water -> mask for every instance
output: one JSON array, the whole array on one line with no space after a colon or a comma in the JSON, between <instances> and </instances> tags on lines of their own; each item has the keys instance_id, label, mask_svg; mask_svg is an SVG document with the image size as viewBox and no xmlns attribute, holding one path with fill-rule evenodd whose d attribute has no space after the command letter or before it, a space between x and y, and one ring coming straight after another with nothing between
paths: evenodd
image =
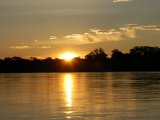
<instances>
[{"instance_id":1,"label":"water","mask_svg":"<svg viewBox=\"0 0 160 120\"><path fill-rule=\"evenodd\" d=\"M111 73L36 73L14 74L0 74L0 120L159 120L160 116L160 72L138 72L140 73L133 72L115 73L109 72Z\"/></svg>"}]
</instances>

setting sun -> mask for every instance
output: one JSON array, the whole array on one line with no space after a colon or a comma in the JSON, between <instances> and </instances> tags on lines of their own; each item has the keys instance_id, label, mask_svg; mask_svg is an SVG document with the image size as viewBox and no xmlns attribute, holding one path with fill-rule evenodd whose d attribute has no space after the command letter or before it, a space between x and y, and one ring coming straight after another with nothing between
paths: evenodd
<instances>
[{"instance_id":1,"label":"setting sun","mask_svg":"<svg viewBox=\"0 0 160 120\"><path fill-rule=\"evenodd\" d=\"M74 53L68 52L62 54L61 53L60 58L65 60L68 61L72 60L74 58L78 56Z\"/></svg>"}]
</instances>

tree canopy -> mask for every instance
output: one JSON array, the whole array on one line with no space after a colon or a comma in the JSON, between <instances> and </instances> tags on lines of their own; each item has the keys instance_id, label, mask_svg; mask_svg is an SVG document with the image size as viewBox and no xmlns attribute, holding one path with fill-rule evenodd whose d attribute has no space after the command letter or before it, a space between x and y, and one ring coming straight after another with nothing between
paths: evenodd
<instances>
[{"instance_id":1,"label":"tree canopy","mask_svg":"<svg viewBox=\"0 0 160 120\"><path fill-rule=\"evenodd\" d=\"M108 56L102 48L97 48L92 51L87 55L85 57L86 60L94 60L103 61L107 60L107 56Z\"/></svg>"}]
</instances>

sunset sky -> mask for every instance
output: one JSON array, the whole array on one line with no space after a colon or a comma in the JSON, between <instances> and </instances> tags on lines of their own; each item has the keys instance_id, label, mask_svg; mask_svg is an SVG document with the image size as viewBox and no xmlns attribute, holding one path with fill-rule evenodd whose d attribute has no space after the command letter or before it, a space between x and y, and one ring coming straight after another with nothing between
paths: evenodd
<instances>
[{"instance_id":1,"label":"sunset sky","mask_svg":"<svg viewBox=\"0 0 160 120\"><path fill-rule=\"evenodd\" d=\"M130 48L140 45L156 46L160 47L160 0L2 0L0 3L0 58L16 56L27 57L31 56L40 57L52 57L54 58L65 52L72 52L77 54L82 57L89 52L95 48L102 47L109 55L112 50L117 48L126 53Z\"/></svg>"}]
</instances>

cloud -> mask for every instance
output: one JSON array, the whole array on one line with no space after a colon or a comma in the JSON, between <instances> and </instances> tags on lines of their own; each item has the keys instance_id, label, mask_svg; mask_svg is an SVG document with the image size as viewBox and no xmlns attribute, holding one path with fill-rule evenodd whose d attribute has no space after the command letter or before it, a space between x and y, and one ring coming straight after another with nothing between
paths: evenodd
<instances>
[{"instance_id":1,"label":"cloud","mask_svg":"<svg viewBox=\"0 0 160 120\"><path fill-rule=\"evenodd\" d=\"M95 42L99 39L95 39L97 38L91 33L86 33L82 34L76 34L68 35L64 37L66 40L72 40L72 41L76 40L77 42L75 43L79 42L77 43L90 42Z\"/></svg>"},{"instance_id":2,"label":"cloud","mask_svg":"<svg viewBox=\"0 0 160 120\"><path fill-rule=\"evenodd\" d=\"M79 39L77 38L81 39L83 36L80 34L71 34L73 35L68 35L63 38L68 39L72 39L73 38L74 39L75 38Z\"/></svg>"},{"instance_id":3,"label":"cloud","mask_svg":"<svg viewBox=\"0 0 160 120\"><path fill-rule=\"evenodd\" d=\"M52 48L50 47L52 46L12 46L8 48L15 49L22 49L35 48L48 49Z\"/></svg>"},{"instance_id":4,"label":"cloud","mask_svg":"<svg viewBox=\"0 0 160 120\"><path fill-rule=\"evenodd\" d=\"M131 2L133 0L113 0L114 3L127 2Z\"/></svg>"},{"instance_id":5,"label":"cloud","mask_svg":"<svg viewBox=\"0 0 160 120\"><path fill-rule=\"evenodd\" d=\"M51 37L48 39L54 40L52 39L57 39L57 37L55 36L50 36Z\"/></svg>"},{"instance_id":6,"label":"cloud","mask_svg":"<svg viewBox=\"0 0 160 120\"><path fill-rule=\"evenodd\" d=\"M27 49L31 47L29 46L24 46L26 45L22 46L12 46L8 48L15 49Z\"/></svg>"},{"instance_id":7,"label":"cloud","mask_svg":"<svg viewBox=\"0 0 160 120\"><path fill-rule=\"evenodd\" d=\"M52 46L54 41L50 39L45 39L47 40L35 40L29 45L33 48L38 48L47 49L48 47L48 49L52 47L50 46ZM53 36L52 37L53 39ZM55 36L54 37L55 39ZM57 39L57 38L56 37L56 39Z\"/></svg>"},{"instance_id":8,"label":"cloud","mask_svg":"<svg viewBox=\"0 0 160 120\"><path fill-rule=\"evenodd\" d=\"M143 25L131 24L127 24L122 27L119 28L121 29L119 30L124 31L125 34L130 38L136 38L137 37L136 34L138 31L144 31L142 32L149 31L160 31L160 26L158 25Z\"/></svg>"},{"instance_id":9,"label":"cloud","mask_svg":"<svg viewBox=\"0 0 160 120\"><path fill-rule=\"evenodd\" d=\"M97 38L102 40L111 41L118 41L122 39L123 39L123 33L120 31L116 31L118 30L112 29L107 31L105 30L95 29L91 29L92 33L95 33Z\"/></svg>"},{"instance_id":10,"label":"cloud","mask_svg":"<svg viewBox=\"0 0 160 120\"><path fill-rule=\"evenodd\" d=\"M39 40L34 40L31 44L27 45L23 44L25 43L20 43L17 45L15 45L8 48L13 49L20 49L18 50L23 49L30 49L28 48L37 49L48 49L53 48L51 46L51 42L46 42L48 43L37 41Z\"/></svg>"},{"instance_id":11,"label":"cloud","mask_svg":"<svg viewBox=\"0 0 160 120\"><path fill-rule=\"evenodd\" d=\"M123 26L116 29L111 29L107 30L101 29L90 29L89 32L84 33L80 34L75 34L67 35L63 38L66 40L62 40L64 44L65 43L80 44L85 44L101 42L110 41L119 41L129 39L133 39L137 37L137 32L142 31L160 31L160 26L158 25L143 25L131 24L127 24Z\"/></svg>"},{"instance_id":12,"label":"cloud","mask_svg":"<svg viewBox=\"0 0 160 120\"><path fill-rule=\"evenodd\" d=\"M52 47L50 46L41 46L37 48L47 49L50 49Z\"/></svg>"},{"instance_id":13,"label":"cloud","mask_svg":"<svg viewBox=\"0 0 160 120\"><path fill-rule=\"evenodd\" d=\"M72 45L85 44L89 44L103 42L115 42L125 40L129 40L137 38L140 34L136 34L141 31L143 32L148 31L152 31L152 32L156 31L160 31L160 26L158 25L146 25L128 24L123 25L125 26L121 26L115 29L96 29L98 28L91 29L86 32L79 34L71 34L64 36L62 36L57 39L58 38L55 36L51 36L52 39L56 39L57 40L47 40L43 41L35 40L30 44L28 45L22 44L22 43L18 45L12 46L9 48L16 49L26 49L30 48L45 49L51 49L53 45Z\"/></svg>"},{"instance_id":14,"label":"cloud","mask_svg":"<svg viewBox=\"0 0 160 120\"><path fill-rule=\"evenodd\" d=\"M38 41L39 40L34 40L34 43L37 43Z\"/></svg>"},{"instance_id":15,"label":"cloud","mask_svg":"<svg viewBox=\"0 0 160 120\"><path fill-rule=\"evenodd\" d=\"M94 36L90 33L86 33L82 34L75 34L67 35L64 37L65 41L68 41L69 43L73 42L71 43L78 44L82 44L93 43L98 41L99 40L94 37L96 36Z\"/></svg>"},{"instance_id":16,"label":"cloud","mask_svg":"<svg viewBox=\"0 0 160 120\"><path fill-rule=\"evenodd\" d=\"M130 24L126 24L125 26L120 28L122 30L135 30L148 31L160 31L160 26L158 25L144 25Z\"/></svg>"},{"instance_id":17,"label":"cloud","mask_svg":"<svg viewBox=\"0 0 160 120\"><path fill-rule=\"evenodd\" d=\"M136 38L136 31L134 30L126 30L123 32L127 37L128 35L128 38L132 39Z\"/></svg>"},{"instance_id":18,"label":"cloud","mask_svg":"<svg viewBox=\"0 0 160 120\"><path fill-rule=\"evenodd\" d=\"M143 30L156 31L160 31L160 26L153 25L149 25L147 26L139 26L135 29L139 30Z\"/></svg>"},{"instance_id":19,"label":"cloud","mask_svg":"<svg viewBox=\"0 0 160 120\"><path fill-rule=\"evenodd\" d=\"M117 29L119 30L113 29L108 30L94 29L90 29L89 32L81 34L75 34L67 35L63 38L66 40L63 42L67 43L66 42L70 43L74 44L72 43L79 44L83 44L94 43L106 41L118 41L129 38L135 38L136 36L134 31L133 30L129 30L125 31L126 30L121 30Z\"/></svg>"}]
</instances>

